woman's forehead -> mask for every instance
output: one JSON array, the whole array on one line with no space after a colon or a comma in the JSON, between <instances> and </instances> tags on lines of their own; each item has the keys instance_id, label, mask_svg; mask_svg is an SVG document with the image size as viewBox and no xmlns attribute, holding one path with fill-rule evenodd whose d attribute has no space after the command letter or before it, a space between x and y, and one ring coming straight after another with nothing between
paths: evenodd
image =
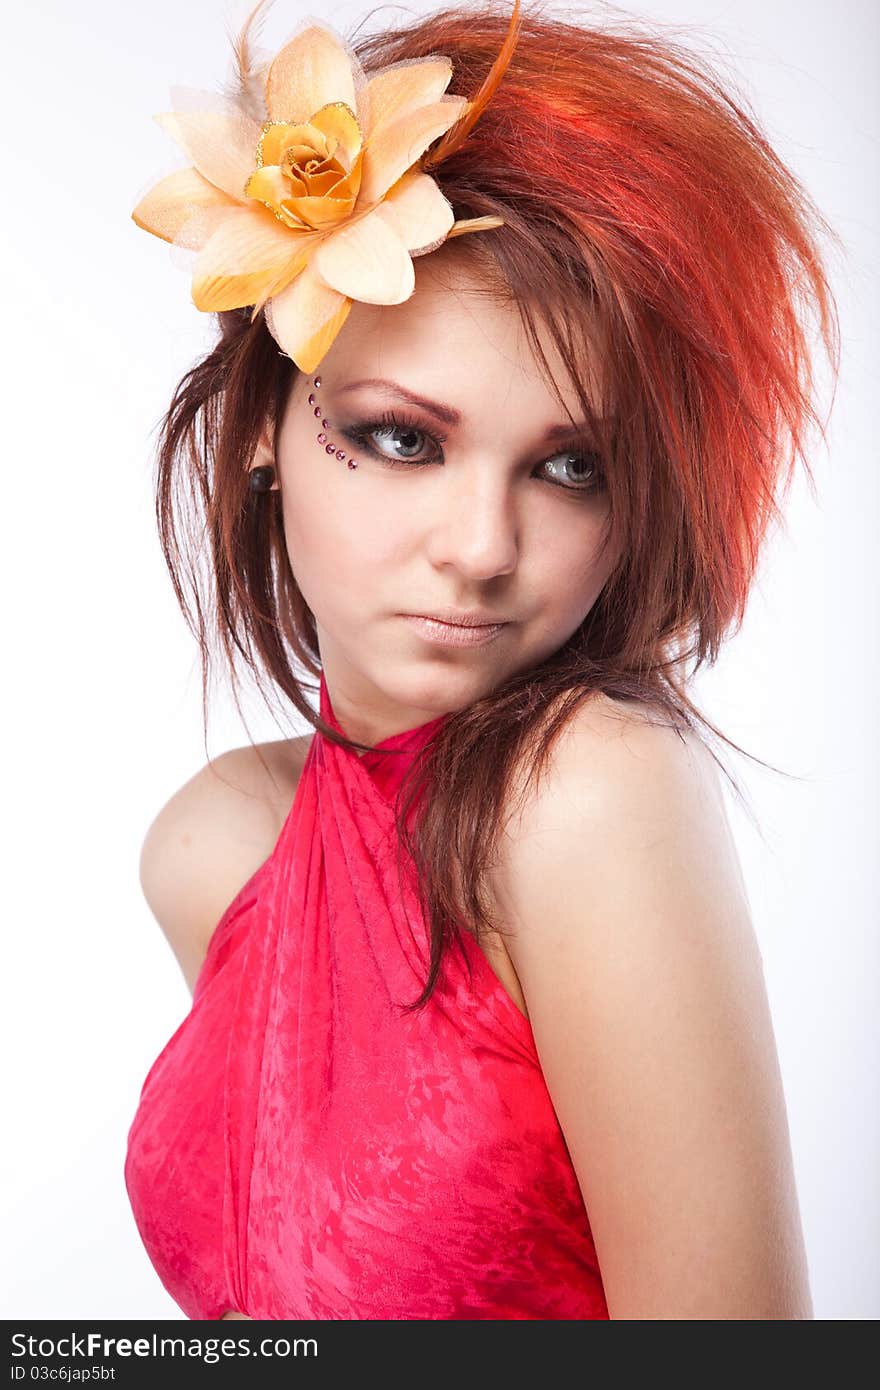
<instances>
[{"instance_id":1,"label":"woman's forehead","mask_svg":"<svg viewBox=\"0 0 880 1390\"><path fill-rule=\"evenodd\" d=\"M356 302L321 366L326 379L339 384L361 380L396 380L416 390L415 382L466 399L482 386L511 400L524 393L529 406L559 415L559 398L576 419L584 413L571 374L546 322L537 314L535 325L551 376L541 363L523 323L519 307L511 296L466 262L445 258L442 264L432 265L430 255L416 259L416 287L409 299L398 305L374 305ZM584 386L597 413L602 413L607 398L600 354L594 349L589 355Z\"/></svg>"}]
</instances>

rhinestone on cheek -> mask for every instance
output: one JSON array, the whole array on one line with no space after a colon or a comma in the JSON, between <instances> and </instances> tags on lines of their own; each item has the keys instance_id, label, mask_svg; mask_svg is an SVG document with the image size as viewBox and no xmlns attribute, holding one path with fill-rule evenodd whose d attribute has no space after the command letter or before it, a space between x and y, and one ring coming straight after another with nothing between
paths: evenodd
<instances>
[{"instance_id":1,"label":"rhinestone on cheek","mask_svg":"<svg viewBox=\"0 0 880 1390\"><path fill-rule=\"evenodd\" d=\"M321 418L322 430L316 437L316 442L323 445L328 455L334 455L342 461L346 461L346 455L343 449L335 445L332 441L328 442L325 430L333 428L327 419L322 417L322 413L319 407L315 406L315 396L310 393L308 399L309 405L313 407L313 413L316 418ZM359 466L357 460L349 458L347 462L348 469L355 469ZM315 387L320 387L321 379L317 377L312 380Z\"/></svg>"}]
</instances>

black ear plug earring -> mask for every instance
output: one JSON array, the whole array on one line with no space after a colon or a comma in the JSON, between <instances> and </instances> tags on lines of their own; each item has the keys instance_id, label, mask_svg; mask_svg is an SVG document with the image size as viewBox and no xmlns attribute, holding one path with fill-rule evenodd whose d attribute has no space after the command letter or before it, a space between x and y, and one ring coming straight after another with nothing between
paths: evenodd
<instances>
[{"instance_id":1,"label":"black ear plug earring","mask_svg":"<svg viewBox=\"0 0 880 1390\"><path fill-rule=\"evenodd\" d=\"M263 465L250 470L249 477L249 488L252 493L264 493L271 490L275 477L275 468L271 465Z\"/></svg>"},{"instance_id":2,"label":"black ear plug earring","mask_svg":"<svg viewBox=\"0 0 880 1390\"><path fill-rule=\"evenodd\" d=\"M317 403L317 399L313 392L308 395L308 404L312 408L314 416L321 420L322 430L316 436L316 441L324 446L327 453L335 456L342 461L346 459L346 452L327 438L326 430L332 428L329 421L322 417L322 409ZM348 469L356 469L358 465L356 460L348 457ZM313 380L314 388L321 388L321 378L317 375Z\"/></svg>"}]
</instances>

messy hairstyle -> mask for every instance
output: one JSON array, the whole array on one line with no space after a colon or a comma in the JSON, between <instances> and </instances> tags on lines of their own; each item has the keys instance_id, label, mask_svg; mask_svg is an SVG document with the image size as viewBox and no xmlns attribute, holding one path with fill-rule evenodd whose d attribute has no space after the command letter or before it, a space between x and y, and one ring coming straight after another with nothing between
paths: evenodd
<instances>
[{"instance_id":1,"label":"messy hairstyle","mask_svg":"<svg viewBox=\"0 0 880 1390\"><path fill-rule=\"evenodd\" d=\"M533 669L516 673L471 706L448 714L407 770L396 807L400 849L413 865L431 944L425 988L409 1008L422 1008L435 988L444 952L467 929L477 936L504 928L494 918L487 884L512 787L535 781L572 712L595 693L654 711L661 723L715 737L745 753L697 710L685 691L691 677L741 625L763 546L800 459L815 490L807 456L810 433L826 430L817 410L811 334L815 328L837 378L840 330L821 245L840 240L766 139L745 100L724 89L707 60L640 21L570 22L536 4L523 11L514 52L472 135L431 172L459 219L497 214L504 225L450 241L432 254L476 268L487 290L513 302L553 390L538 331L546 326L595 425L615 530L625 541L603 592L568 642ZM310 701L321 666L315 623L288 563L279 493L251 494L246 473L267 420L277 432L298 370L270 335L262 312L220 311L216 344L183 378L161 423L156 504L161 541L178 600L201 649L205 713L207 675L216 636L235 690L240 657L267 701L278 695L327 738L357 750L368 748L325 725ZM477 93L509 32L510 8L489 2L451 5L395 28L349 40L367 75L382 66L441 53L452 59L455 94ZM614 428L595 413L585 384L596 342L614 389Z\"/></svg>"}]
</instances>

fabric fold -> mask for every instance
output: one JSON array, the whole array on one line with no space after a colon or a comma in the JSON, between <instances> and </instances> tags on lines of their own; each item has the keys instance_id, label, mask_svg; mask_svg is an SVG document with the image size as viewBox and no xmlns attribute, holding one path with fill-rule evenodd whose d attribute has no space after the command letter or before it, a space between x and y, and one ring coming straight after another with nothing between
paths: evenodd
<instances>
[{"instance_id":1,"label":"fabric fold","mask_svg":"<svg viewBox=\"0 0 880 1390\"><path fill-rule=\"evenodd\" d=\"M216 928L194 991L192 1008L148 1073L128 1138L125 1177L134 1216L149 1256L169 1293L190 1317L216 1318L231 1308L256 1318L485 1319L608 1318L590 1227L574 1171L546 1088L529 1023L503 987L473 936L464 932L465 960L456 949L447 954L437 989L422 1011L404 1012L424 986L430 947L409 860L398 880L393 800L406 769L443 717L387 739L362 757L315 733L285 824L269 857L231 902ZM339 728L322 675L319 711L331 727Z\"/></svg>"}]
</instances>

